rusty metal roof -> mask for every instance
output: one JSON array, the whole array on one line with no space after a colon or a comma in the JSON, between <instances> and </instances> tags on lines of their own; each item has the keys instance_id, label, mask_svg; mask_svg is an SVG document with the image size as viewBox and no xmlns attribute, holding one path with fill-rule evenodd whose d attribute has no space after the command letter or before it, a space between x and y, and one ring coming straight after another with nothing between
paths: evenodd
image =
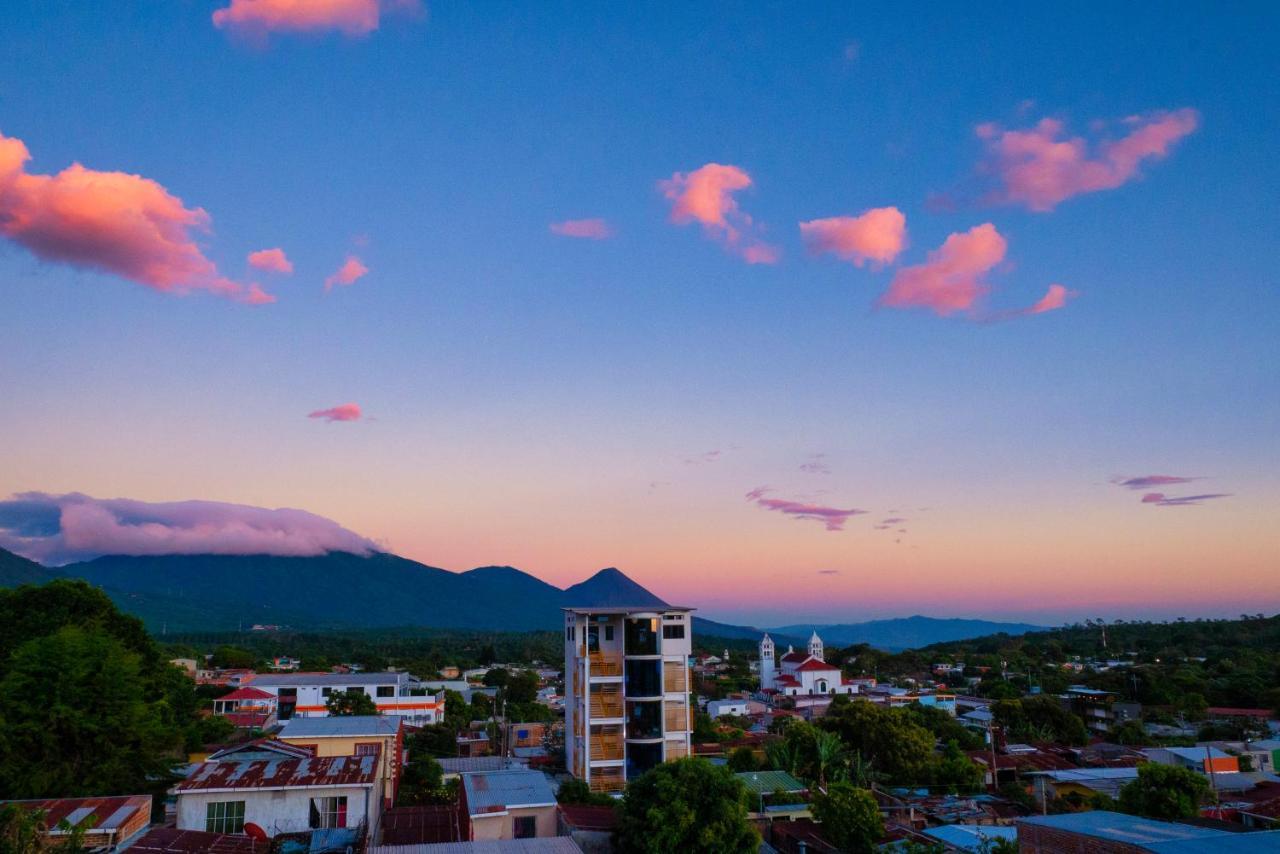
<instances>
[{"instance_id":1,"label":"rusty metal roof","mask_svg":"<svg viewBox=\"0 0 1280 854\"><path fill-rule=\"evenodd\" d=\"M44 813L43 820L48 827L53 828L65 819L72 827L82 827L90 834L113 832L142 810L148 822L153 798L149 795L90 797L34 800L0 801L0 805L10 804L31 811L40 811Z\"/></svg>"},{"instance_id":2,"label":"rusty metal roof","mask_svg":"<svg viewBox=\"0 0 1280 854\"><path fill-rule=\"evenodd\" d=\"M341 756L298 759L250 760L246 761L226 760L202 763L191 775L176 786L178 792L204 790L366 785L372 784L376 780L378 753L359 756Z\"/></svg>"},{"instance_id":3,"label":"rusty metal roof","mask_svg":"<svg viewBox=\"0 0 1280 854\"><path fill-rule=\"evenodd\" d=\"M210 854L265 854L270 850L271 842L255 840L245 835L230 835L178 829L173 827L155 827L127 849L138 854L196 854L201 851Z\"/></svg>"}]
</instances>

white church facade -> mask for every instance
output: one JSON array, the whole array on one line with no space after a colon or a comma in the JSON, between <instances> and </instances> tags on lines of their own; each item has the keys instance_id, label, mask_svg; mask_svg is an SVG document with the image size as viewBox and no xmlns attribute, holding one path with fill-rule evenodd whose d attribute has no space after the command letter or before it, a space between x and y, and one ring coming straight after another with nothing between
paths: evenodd
<instances>
[{"instance_id":1,"label":"white church facade","mask_svg":"<svg viewBox=\"0 0 1280 854\"><path fill-rule=\"evenodd\" d=\"M786 696L828 695L858 693L860 682L844 678L839 667L825 663L823 642L815 631L809 639L807 652L795 652L790 646L780 660L775 659L775 646L773 640L766 633L759 644L761 687L763 691L773 691Z\"/></svg>"}]
</instances>

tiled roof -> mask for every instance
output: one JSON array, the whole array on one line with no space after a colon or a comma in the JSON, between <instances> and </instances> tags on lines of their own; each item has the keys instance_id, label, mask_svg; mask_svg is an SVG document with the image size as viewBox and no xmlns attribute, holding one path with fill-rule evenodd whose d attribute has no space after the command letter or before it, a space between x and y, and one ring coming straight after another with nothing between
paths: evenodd
<instances>
[{"instance_id":1,"label":"tiled roof","mask_svg":"<svg viewBox=\"0 0 1280 854\"><path fill-rule=\"evenodd\" d=\"M268 712L228 712L220 715L235 727L242 729L261 729L265 726L272 713Z\"/></svg>"},{"instance_id":2,"label":"tiled roof","mask_svg":"<svg viewBox=\"0 0 1280 854\"><path fill-rule=\"evenodd\" d=\"M506 770L465 774L461 776L469 815L475 817L497 812L502 812L514 807L555 806L556 800L546 775L538 771L524 770Z\"/></svg>"},{"instance_id":3,"label":"tiled roof","mask_svg":"<svg viewBox=\"0 0 1280 854\"><path fill-rule=\"evenodd\" d=\"M191 776L179 783L176 788L180 792L206 790L298 787L372 784L376 778L378 754L356 756L343 756L297 759L235 761L229 760L202 763Z\"/></svg>"},{"instance_id":4,"label":"tiled roof","mask_svg":"<svg viewBox=\"0 0 1280 854\"><path fill-rule=\"evenodd\" d=\"M237 689L226 695L216 698L217 701L256 700L275 700L275 695L269 693L256 688L246 686Z\"/></svg>"},{"instance_id":5,"label":"tiled roof","mask_svg":"<svg viewBox=\"0 0 1280 854\"><path fill-rule=\"evenodd\" d=\"M821 671L825 672L838 671L838 668L816 659L810 659L797 668L797 672L814 672Z\"/></svg>"},{"instance_id":6,"label":"tiled roof","mask_svg":"<svg viewBox=\"0 0 1280 854\"><path fill-rule=\"evenodd\" d=\"M559 808L565 824L576 830L583 831L611 831L615 829L618 823L618 812L614 807L604 805L560 804Z\"/></svg>"},{"instance_id":7,"label":"tiled roof","mask_svg":"<svg viewBox=\"0 0 1280 854\"><path fill-rule=\"evenodd\" d=\"M794 663L802 662L810 657L807 653L801 652L793 652L783 655L780 660L783 662Z\"/></svg>"}]
</instances>

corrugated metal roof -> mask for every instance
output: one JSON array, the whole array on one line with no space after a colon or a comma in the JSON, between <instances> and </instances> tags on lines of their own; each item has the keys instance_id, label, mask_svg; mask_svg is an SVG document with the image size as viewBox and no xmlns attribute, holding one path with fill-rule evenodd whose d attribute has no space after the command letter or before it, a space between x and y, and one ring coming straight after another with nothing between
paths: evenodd
<instances>
[{"instance_id":1,"label":"corrugated metal roof","mask_svg":"<svg viewBox=\"0 0 1280 854\"><path fill-rule=\"evenodd\" d=\"M367 850L368 854L582 854L582 849L569 837L545 837L541 838L477 841L436 844L370 846Z\"/></svg>"},{"instance_id":2,"label":"corrugated metal roof","mask_svg":"<svg viewBox=\"0 0 1280 854\"><path fill-rule=\"evenodd\" d=\"M44 821L51 828L65 820L74 828L88 820L86 831L90 833L114 831L140 810L144 810L149 817L152 801L149 795L0 801L0 805L12 804L25 809L44 812Z\"/></svg>"},{"instance_id":3,"label":"corrugated metal roof","mask_svg":"<svg viewBox=\"0 0 1280 854\"><path fill-rule=\"evenodd\" d=\"M556 802L555 795L546 776L541 772L521 769L463 774L461 778L464 787L469 814L473 817L517 807L540 806L554 806Z\"/></svg>"},{"instance_id":4,"label":"corrugated metal roof","mask_svg":"<svg viewBox=\"0 0 1280 854\"><path fill-rule=\"evenodd\" d=\"M226 760L202 763L190 776L177 785L178 792L198 790L250 788L273 788L371 784L375 780L378 754L357 756L344 756L296 759L262 760L258 759L246 761Z\"/></svg>"},{"instance_id":5,"label":"corrugated metal roof","mask_svg":"<svg viewBox=\"0 0 1280 854\"><path fill-rule=\"evenodd\" d=\"M1183 840L1159 843L1145 846L1150 850L1159 854L1202 854L1207 851L1217 854L1272 854L1280 850L1280 830L1261 832L1223 832L1208 843L1203 840Z\"/></svg>"},{"instance_id":6,"label":"corrugated metal roof","mask_svg":"<svg viewBox=\"0 0 1280 854\"><path fill-rule=\"evenodd\" d=\"M922 833L960 851L969 852L980 852L994 840L1003 839L1016 842L1017 830L1013 827L982 825L954 824L925 828Z\"/></svg>"},{"instance_id":7,"label":"corrugated metal roof","mask_svg":"<svg viewBox=\"0 0 1280 854\"><path fill-rule=\"evenodd\" d=\"M360 716L337 716L294 718L286 722L284 727L277 737L282 738L341 737L348 736L395 736L400 726L399 718L377 715L362 715Z\"/></svg>"},{"instance_id":8,"label":"corrugated metal roof","mask_svg":"<svg viewBox=\"0 0 1280 854\"><path fill-rule=\"evenodd\" d=\"M1080 813L1032 817L1021 820L1021 823L1050 827L1104 839L1145 847L1152 843L1186 840L1197 840L1221 836L1224 832L1195 826L1158 821L1107 811L1089 811Z\"/></svg>"},{"instance_id":9,"label":"corrugated metal roof","mask_svg":"<svg viewBox=\"0 0 1280 854\"><path fill-rule=\"evenodd\" d=\"M229 835L177 829L173 827L155 827L128 848L135 854L208 854L266 854L270 849L271 841L258 841L244 835Z\"/></svg>"},{"instance_id":10,"label":"corrugated metal roof","mask_svg":"<svg viewBox=\"0 0 1280 854\"><path fill-rule=\"evenodd\" d=\"M770 771L744 772L733 775L738 779L742 781L751 794L770 794L776 791L793 792L803 791L808 788L805 784L786 772L774 770Z\"/></svg>"},{"instance_id":11,"label":"corrugated metal roof","mask_svg":"<svg viewBox=\"0 0 1280 854\"><path fill-rule=\"evenodd\" d=\"M445 774L463 774L477 772L486 772L527 768L527 763L503 756L482 756L478 757L442 757L438 760Z\"/></svg>"}]
</instances>

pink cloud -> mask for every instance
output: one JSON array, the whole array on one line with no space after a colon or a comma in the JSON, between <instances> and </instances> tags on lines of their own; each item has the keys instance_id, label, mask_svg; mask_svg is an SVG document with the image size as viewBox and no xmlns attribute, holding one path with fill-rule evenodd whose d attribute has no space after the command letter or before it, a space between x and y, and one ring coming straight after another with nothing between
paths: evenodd
<instances>
[{"instance_id":1,"label":"pink cloud","mask_svg":"<svg viewBox=\"0 0 1280 854\"><path fill-rule=\"evenodd\" d=\"M307 417L313 419L321 419L331 422L347 422L359 420L363 415L360 406L355 403L345 403L337 406L308 413Z\"/></svg>"},{"instance_id":2,"label":"pink cloud","mask_svg":"<svg viewBox=\"0 0 1280 854\"><path fill-rule=\"evenodd\" d=\"M767 510L779 512L800 519L819 521L823 523L828 531L841 531L847 520L853 516L866 514L868 511L857 509L843 509L796 501L766 497L771 490L767 487L757 487L746 494L746 499Z\"/></svg>"},{"instance_id":3,"label":"pink cloud","mask_svg":"<svg viewBox=\"0 0 1280 854\"><path fill-rule=\"evenodd\" d=\"M1160 474L1149 475L1126 478L1122 477L1113 478L1112 482L1117 485L1131 489L1145 489L1153 487L1183 484L1189 483L1203 478L1164 475Z\"/></svg>"},{"instance_id":4,"label":"pink cloud","mask_svg":"<svg viewBox=\"0 0 1280 854\"><path fill-rule=\"evenodd\" d=\"M891 263L904 248L906 241L905 215L895 207L872 208L858 216L843 216L812 220L798 224L801 234L811 253L829 252L860 267L869 262L876 267Z\"/></svg>"},{"instance_id":5,"label":"pink cloud","mask_svg":"<svg viewBox=\"0 0 1280 854\"><path fill-rule=\"evenodd\" d=\"M1230 494L1206 494L1186 496L1168 496L1157 492L1145 494L1141 499L1141 503L1168 507L1195 506L1209 500L1225 497L1230 497Z\"/></svg>"},{"instance_id":6,"label":"pink cloud","mask_svg":"<svg viewBox=\"0 0 1280 854\"><path fill-rule=\"evenodd\" d=\"M552 233L568 237L601 240L611 237L614 232L605 220L600 218L587 218L589 219L568 220L550 224L549 229Z\"/></svg>"},{"instance_id":7,"label":"pink cloud","mask_svg":"<svg viewBox=\"0 0 1280 854\"><path fill-rule=\"evenodd\" d=\"M0 134L0 233L43 259L109 272L161 292L183 294L199 289L235 300L261 304L261 289L235 282L219 274L215 264L204 256L192 236L193 231L208 231L210 218L202 208L189 208L157 182L135 174L90 170L76 162L55 175L35 174L25 171L30 154L23 141Z\"/></svg>"},{"instance_id":8,"label":"pink cloud","mask_svg":"<svg viewBox=\"0 0 1280 854\"><path fill-rule=\"evenodd\" d=\"M197 554L266 554L288 556L314 556L337 550L364 555L380 550L375 543L323 517L297 509L272 509L210 501L148 502L126 499L99 499L77 493L54 495L30 491L0 502L0 546L35 560L56 565L111 554L140 555Z\"/></svg>"},{"instance_id":9,"label":"pink cloud","mask_svg":"<svg viewBox=\"0 0 1280 854\"><path fill-rule=\"evenodd\" d=\"M1184 108L1170 112L1161 111L1127 118L1122 122L1130 131L1119 139L1101 141L1091 144L1082 137L1067 137L1062 121L1046 117L1029 130L1007 130L994 123L979 124L974 131L986 143L987 155L979 170L995 177L1002 187L991 194L990 201L1022 205L1034 211L1050 211L1063 201L1074 196L1119 187L1137 177L1143 161L1164 159L1176 142L1195 131L1199 124L1199 115L1194 109Z\"/></svg>"},{"instance_id":10,"label":"pink cloud","mask_svg":"<svg viewBox=\"0 0 1280 854\"><path fill-rule=\"evenodd\" d=\"M250 253L247 258L248 264L256 269L284 274L291 274L294 270L293 264L289 261L283 250L279 248L271 248L257 251Z\"/></svg>"},{"instance_id":11,"label":"pink cloud","mask_svg":"<svg viewBox=\"0 0 1280 854\"><path fill-rule=\"evenodd\" d=\"M810 473L817 474L831 474L831 469L826 460L827 454L823 453L815 453L809 455L807 460L799 466L800 470Z\"/></svg>"},{"instance_id":12,"label":"pink cloud","mask_svg":"<svg viewBox=\"0 0 1280 854\"><path fill-rule=\"evenodd\" d=\"M369 270L356 255L348 255L342 266L334 273L325 279L325 291L329 290L335 285L348 286L367 274Z\"/></svg>"},{"instance_id":13,"label":"pink cloud","mask_svg":"<svg viewBox=\"0 0 1280 854\"><path fill-rule=\"evenodd\" d=\"M689 173L675 172L670 179L658 181L658 188L671 203L670 221L677 224L699 223L707 236L722 243L749 263L775 264L780 258L780 250L753 235L757 230L751 217L740 209L733 194L753 185L750 176L738 166L709 163Z\"/></svg>"},{"instance_id":14,"label":"pink cloud","mask_svg":"<svg viewBox=\"0 0 1280 854\"><path fill-rule=\"evenodd\" d=\"M1050 285L1045 295L1026 311L1030 314L1039 314L1063 308L1069 299L1075 296L1076 292L1069 290L1062 285L1054 283Z\"/></svg>"},{"instance_id":15,"label":"pink cloud","mask_svg":"<svg viewBox=\"0 0 1280 854\"><path fill-rule=\"evenodd\" d=\"M259 40L271 32L316 33L339 32L348 37L361 37L379 29L382 14L396 11L414 13L421 11L419 0L231 0L230 5L213 11L212 20L215 27Z\"/></svg>"},{"instance_id":16,"label":"pink cloud","mask_svg":"<svg viewBox=\"0 0 1280 854\"><path fill-rule=\"evenodd\" d=\"M878 305L896 308L926 308L941 316L963 311L972 311L977 303L991 288L983 281L983 276L1003 260L1008 244L991 223L984 223L965 232L951 234L939 249L928 252L926 263L901 268L894 277L888 289L879 299Z\"/></svg>"}]
</instances>

